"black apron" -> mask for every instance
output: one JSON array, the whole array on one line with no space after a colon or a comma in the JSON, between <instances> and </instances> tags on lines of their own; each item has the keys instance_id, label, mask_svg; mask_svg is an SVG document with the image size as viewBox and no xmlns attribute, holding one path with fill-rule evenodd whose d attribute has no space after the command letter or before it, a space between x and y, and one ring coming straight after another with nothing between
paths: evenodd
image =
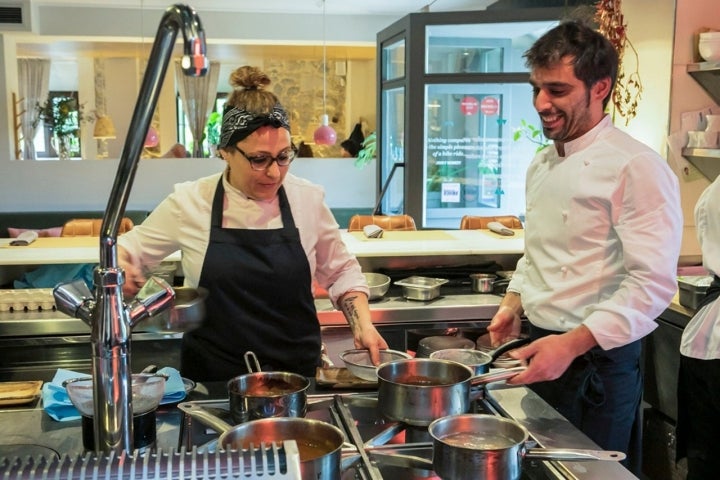
<instances>
[{"instance_id":1,"label":"black apron","mask_svg":"<svg viewBox=\"0 0 720 480\"><path fill-rule=\"evenodd\" d=\"M559 378L553 381L533 383L528 386L603 449L626 452L627 458L621 463L639 477L641 473L642 447L642 398L643 382L640 367L642 341L638 340L624 346L605 351L598 346L576 358ZM546 330L530 325L530 336L533 340L547 335L562 333Z\"/></svg>"},{"instance_id":2,"label":"black apron","mask_svg":"<svg viewBox=\"0 0 720 480\"><path fill-rule=\"evenodd\" d=\"M202 326L184 335L181 358L181 372L183 376L200 381L227 381L234 377L248 372L243 356L248 351L253 351L258 358L262 369L266 371L286 371L313 377L320 362L320 329L312 294L310 270L283 186L278 192L283 228L267 230L222 228L224 189L221 177L217 187L212 205L210 237L198 285L207 289L209 294L206 300L206 318Z\"/></svg>"},{"instance_id":3,"label":"black apron","mask_svg":"<svg viewBox=\"0 0 720 480\"><path fill-rule=\"evenodd\" d=\"M677 392L676 461L688 457L688 480L716 478L720 462L715 446L718 424L718 412L720 404L717 400L720 382L720 359L703 360L680 355ZM696 312L720 298L720 278L716 275L697 308Z\"/></svg>"}]
</instances>

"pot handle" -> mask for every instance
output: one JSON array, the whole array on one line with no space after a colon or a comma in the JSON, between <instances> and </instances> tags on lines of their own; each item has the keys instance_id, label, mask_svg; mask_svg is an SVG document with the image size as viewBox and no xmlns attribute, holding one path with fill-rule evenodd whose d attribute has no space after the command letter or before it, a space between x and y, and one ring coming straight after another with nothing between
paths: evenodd
<instances>
[{"instance_id":1,"label":"pot handle","mask_svg":"<svg viewBox=\"0 0 720 480\"><path fill-rule=\"evenodd\" d=\"M501 369L488 373L475 376L470 380L471 386L483 385L489 383L505 380L513 377L527 369L527 366L520 366L511 368Z\"/></svg>"},{"instance_id":2,"label":"pot handle","mask_svg":"<svg viewBox=\"0 0 720 480\"><path fill-rule=\"evenodd\" d=\"M528 337L523 337L510 340L491 351L487 352L491 357L492 361L496 361L499 356L508 351L518 347L522 346L531 342L531 339Z\"/></svg>"},{"instance_id":3,"label":"pot handle","mask_svg":"<svg viewBox=\"0 0 720 480\"><path fill-rule=\"evenodd\" d=\"M618 451L603 450L581 449L545 448L531 448L526 451L525 456L527 458L546 460L565 461L599 460L610 461L623 461L626 457L625 453Z\"/></svg>"},{"instance_id":4,"label":"pot handle","mask_svg":"<svg viewBox=\"0 0 720 480\"><path fill-rule=\"evenodd\" d=\"M211 413L201 406L190 402L182 402L177 405L178 408L192 418L197 420L221 434L225 433L233 429L233 426Z\"/></svg>"},{"instance_id":5,"label":"pot handle","mask_svg":"<svg viewBox=\"0 0 720 480\"><path fill-rule=\"evenodd\" d=\"M244 355L245 362L249 373L261 372L262 370L257 357L252 351L247 351ZM253 366L251 364L251 360L254 362L255 370L253 370Z\"/></svg>"}]
</instances>

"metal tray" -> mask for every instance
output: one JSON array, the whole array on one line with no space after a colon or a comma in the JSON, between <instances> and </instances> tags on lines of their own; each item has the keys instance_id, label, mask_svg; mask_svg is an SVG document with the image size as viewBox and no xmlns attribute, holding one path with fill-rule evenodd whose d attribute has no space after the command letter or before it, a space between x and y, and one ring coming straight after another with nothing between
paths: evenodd
<instances>
[{"instance_id":1,"label":"metal tray","mask_svg":"<svg viewBox=\"0 0 720 480\"><path fill-rule=\"evenodd\" d=\"M431 300L439 296L440 290L440 286L448 282L448 279L437 278L417 276L413 276L394 282L394 284L403 287L403 296L407 299L424 301Z\"/></svg>"}]
</instances>

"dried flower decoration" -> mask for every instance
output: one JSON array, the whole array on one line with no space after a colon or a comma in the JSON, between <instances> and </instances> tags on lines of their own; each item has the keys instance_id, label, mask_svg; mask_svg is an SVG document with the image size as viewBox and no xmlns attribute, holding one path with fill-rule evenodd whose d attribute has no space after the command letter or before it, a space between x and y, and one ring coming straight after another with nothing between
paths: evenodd
<instances>
[{"instance_id":1,"label":"dried flower decoration","mask_svg":"<svg viewBox=\"0 0 720 480\"><path fill-rule=\"evenodd\" d=\"M595 19L598 24L598 31L608 38L617 52L619 61L616 84L612 94L612 102L617 113L625 119L626 127L630 120L636 116L638 104L642 94L643 88L639 73L639 55L627 36L627 27L621 9L621 0L599 0L596 5ZM627 75L624 65L624 56L626 47L630 48L635 58L635 70Z\"/></svg>"}]
</instances>

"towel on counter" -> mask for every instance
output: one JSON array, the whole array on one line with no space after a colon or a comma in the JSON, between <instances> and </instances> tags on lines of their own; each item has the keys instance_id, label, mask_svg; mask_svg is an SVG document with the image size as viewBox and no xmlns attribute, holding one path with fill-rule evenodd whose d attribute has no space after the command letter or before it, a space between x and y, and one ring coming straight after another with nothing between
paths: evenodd
<instances>
[{"instance_id":1,"label":"towel on counter","mask_svg":"<svg viewBox=\"0 0 720 480\"><path fill-rule=\"evenodd\" d=\"M72 403L63 384L67 380L75 378L80 378L91 377L89 375L63 369L58 369L52 381L44 384L42 388L42 395L43 407L50 417L57 421L68 421L81 419L81 415ZM165 385L165 393L159 404L167 404L179 402L185 398L186 392L182 378L176 369L169 367L159 369L157 373L165 375L167 378Z\"/></svg>"}]
</instances>

